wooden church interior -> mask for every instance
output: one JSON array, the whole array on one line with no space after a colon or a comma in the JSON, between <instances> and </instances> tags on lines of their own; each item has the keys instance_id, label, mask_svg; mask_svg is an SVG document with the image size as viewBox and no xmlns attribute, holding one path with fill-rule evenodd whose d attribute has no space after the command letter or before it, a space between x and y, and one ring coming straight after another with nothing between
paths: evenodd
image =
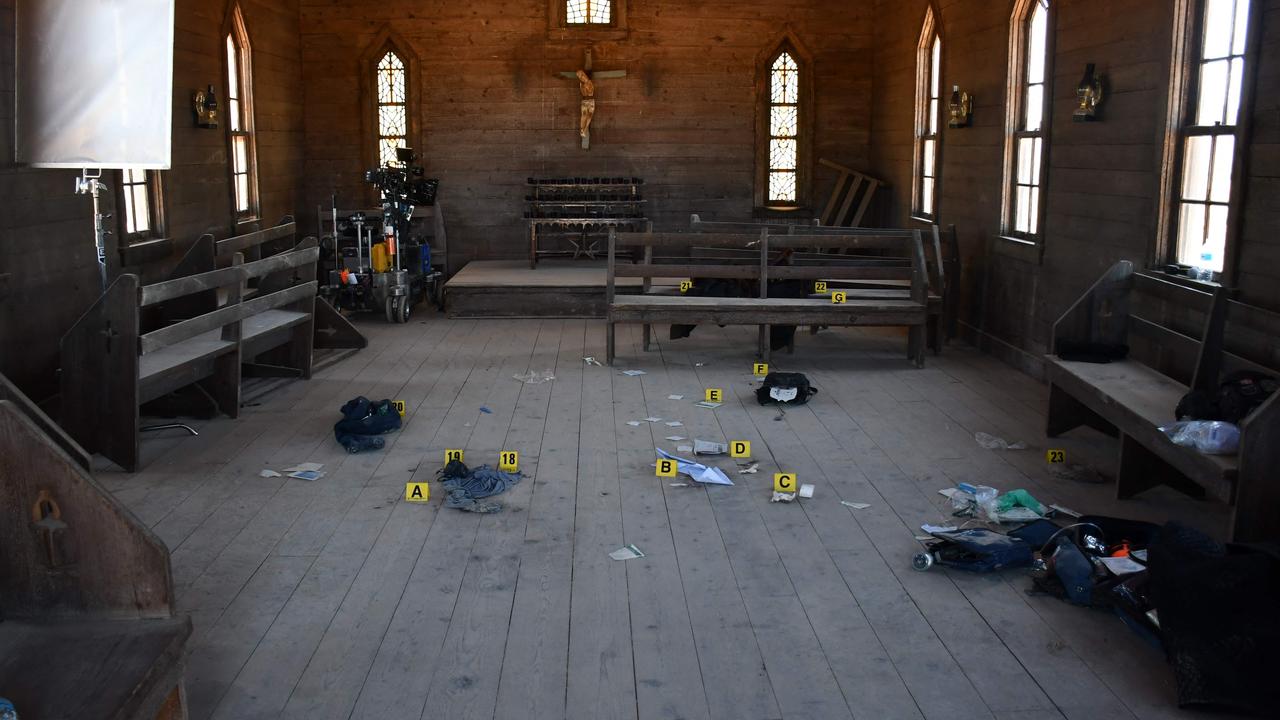
<instances>
[{"instance_id":1,"label":"wooden church interior","mask_svg":"<svg viewBox=\"0 0 1280 720\"><path fill-rule=\"evenodd\" d=\"M516 0L0 0L0 719L17 718L1163 718L1275 712L1274 595L1280 522L1280 393L1270 395L1280 364L1280 60L1280 5L1262 0ZM1247 407L1230 420L1234 450L1215 455L1170 439L1181 403L1244 388ZM1028 551L1021 567L966 573L943 528L985 528ZM450 458L522 473L520 482L464 512L437 476ZM976 497L1022 489L1063 535L1014 541ZM161 159L53 153L108 126L140 137ZM344 402L389 399L397 433L343 434ZM653 452L692 458L694 440L732 445L733 455L698 456L723 485ZM803 373L817 394L772 394L770 373ZM1092 601L1063 579L1070 551L1084 562ZM1078 552L1094 523L1112 523L1102 558ZM145 46L165 62L117 69L111 60ZM1230 647L1206 673L1207 635ZM149 82L160 113L137 105Z\"/></svg>"}]
</instances>

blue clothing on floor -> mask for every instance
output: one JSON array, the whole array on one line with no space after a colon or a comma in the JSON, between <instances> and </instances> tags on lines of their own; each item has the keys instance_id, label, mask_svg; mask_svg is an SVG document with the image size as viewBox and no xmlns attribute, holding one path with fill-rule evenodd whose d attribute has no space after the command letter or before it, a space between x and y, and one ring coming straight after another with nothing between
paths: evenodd
<instances>
[{"instance_id":1,"label":"blue clothing on floor","mask_svg":"<svg viewBox=\"0 0 1280 720\"><path fill-rule=\"evenodd\" d=\"M497 470L487 465L471 469L461 462L453 461L440 471L440 478L447 493L446 506L472 512L489 513L501 511L502 505L495 503L481 503L476 501L500 494L517 484L524 476L521 472L510 473Z\"/></svg>"}]
</instances>

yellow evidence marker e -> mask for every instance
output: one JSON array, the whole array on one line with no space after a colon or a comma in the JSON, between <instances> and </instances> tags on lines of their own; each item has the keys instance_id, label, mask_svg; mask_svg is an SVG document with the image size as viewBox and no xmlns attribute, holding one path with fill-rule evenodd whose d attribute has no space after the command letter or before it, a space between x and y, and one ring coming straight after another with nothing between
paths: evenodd
<instances>
[{"instance_id":1,"label":"yellow evidence marker e","mask_svg":"<svg viewBox=\"0 0 1280 720\"><path fill-rule=\"evenodd\" d=\"M841 291L836 291L831 294L833 304L845 304L847 301L847 292Z\"/></svg>"},{"instance_id":2,"label":"yellow evidence marker e","mask_svg":"<svg viewBox=\"0 0 1280 720\"><path fill-rule=\"evenodd\" d=\"M445 464L455 461L460 462L464 462L464 451L461 449L445 449Z\"/></svg>"},{"instance_id":3,"label":"yellow evidence marker e","mask_svg":"<svg viewBox=\"0 0 1280 720\"><path fill-rule=\"evenodd\" d=\"M747 441L733 441L730 445L731 458L749 458L751 455L751 443Z\"/></svg>"},{"instance_id":4,"label":"yellow evidence marker e","mask_svg":"<svg viewBox=\"0 0 1280 720\"><path fill-rule=\"evenodd\" d=\"M669 459L660 459L656 461L656 476L666 478L672 478L676 476L678 467L677 462Z\"/></svg>"},{"instance_id":5,"label":"yellow evidence marker e","mask_svg":"<svg viewBox=\"0 0 1280 720\"><path fill-rule=\"evenodd\" d=\"M1064 450L1058 449L1049 449L1046 454L1046 459L1049 464L1066 464L1066 454Z\"/></svg>"},{"instance_id":6,"label":"yellow evidence marker e","mask_svg":"<svg viewBox=\"0 0 1280 720\"><path fill-rule=\"evenodd\" d=\"M430 494L430 487L429 483L415 483L411 482L406 484L406 489L405 498L406 502L421 503L429 502Z\"/></svg>"},{"instance_id":7,"label":"yellow evidence marker e","mask_svg":"<svg viewBox=\"0 0 1280 720\"><path fill-rule=\"evenodd\" d=\"M503 451L500 453L499 470L513 473L518 471L518 467L519 453L515 451Z\"/></svg>"},{"instance_id":8,"label":"yellow evidence marker e","mask_svg":"<svg viewBox=\"0 0 1280 720\"><path fill-rule=\"evenodd\" d=\"M718 388L708 388L705 392L705 400L708 402L723 402L723 390Z\"/></svg>"},{"instance_id":9,"label":"yellow evidence marker e","mask_svg":"<svg viewBox=\"0 0 1280 720\"><path fill-rule=\"evenodd\" d=\"M774 477L774 483L775 492L790 494L794 494L798 491L797 478L794 473L777 473Z\"/></svg>"}]
</instances>

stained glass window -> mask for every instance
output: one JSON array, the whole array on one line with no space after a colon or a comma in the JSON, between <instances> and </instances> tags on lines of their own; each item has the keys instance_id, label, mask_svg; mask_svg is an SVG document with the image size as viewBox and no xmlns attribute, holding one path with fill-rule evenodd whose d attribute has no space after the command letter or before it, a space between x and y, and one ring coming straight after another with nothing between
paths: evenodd
<instances>
[{"instance_id":1,"label":"stained glass window","mask_svg":"<svg viewBox=\"0 0 1280 720\"><path fill-rule=\"evenodd\" d=\"M1014 18L1015 30L1021 40L1021 61L1012 66L1021 73L1018 83L1016 114L1011 123L1013 161L1010 179L1009 215L1006 221L1006 233L1026 240L1040 237L1045 173L1045 152L1048 134L1048 127L1049 31L1049 0L1031 0L1019 8Z\"/></svg>"},{"instance_id":2,"label":"stained glass window","mask_svg":"<svg viewBox=\"0 0 1280 720\"><path fill-rule=\"evenodd\" d=\"M938 160L941 137L939 131L941 119L941 66L942 44L936 28L932 10L927 14L919 48L917 76L916 181L914 214L925 219L933 219L936 215L938 180L940 169Z\"/></svg>"},{"instance_id":3,"label":"stained glass window","mask_svg":"<svg viewBox=\"0 0 1280 720\"><path fill-rule=\"evenodd\" d=\"M251 90L251 51L242 13L238 5L232 11L232 27L225 39L227 63L227 101L226 120L228 129L230 162L233 190L233 203L237 220L247 220L255 217L258 203L256 169L256 155Z\"/></svg>"},{"instance_id":4,"label":"stained glass window","mask_svg":"<svg viewBox=\"0 0 1280 720\"><path fill-rule=\"evenodd\" d=\"M408 130L407 77L404 61L394 52L388 51L380 60L376 68L377 96L378 154L380 165L384 166L395 163L395 149L407 146Z\"/></svg>"},{"instance_id":5,"label":"stained glass window","mask_svg":"<svg viewBox=\"0 0 1280 720\"><path fill-rule=\"evenodd\" d=\"M1203 33L1193 53L1194 89L1189 99L1189 123L1182 132L1182 177L1178 189L1177 262L1218 272L1224 270L1227 245L1229 212L1245 67L1250 8L1250 0L1205 0L1203 7Z\"/></svg>"},{"instance_id":6,"label":"stained glass window","mask_svg":"<svg viewBox=\"0 0 1280 720\"><path fill-rule=\"evenodd\" d=\"M612 23L612 0L566 0L566 24L571 25L608 25Z\"/></svg>"},{"instance_id":7,"label":"stained glass window","mask_svg":"<svg viewBox=\"0 0 1280 720\"><path fill-rule=\"evenodd\" d=\"M785 51L778 55L771 65L770 80L768 172L768 190L767 199L770 204L785 204L798 202L799 136L800 106L799 68L792 55Z\"/></svg>"}]
</instances>

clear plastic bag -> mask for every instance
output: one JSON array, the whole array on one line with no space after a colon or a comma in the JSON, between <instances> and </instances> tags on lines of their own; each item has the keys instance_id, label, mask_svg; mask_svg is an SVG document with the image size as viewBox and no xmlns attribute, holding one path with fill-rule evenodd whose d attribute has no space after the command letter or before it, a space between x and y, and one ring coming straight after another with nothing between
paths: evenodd
<instances>
[{"instance_id":1,"label":"clear plastic bag","mask_svg":"<svg viewBox=\"0 0 1280 720\"><path fill-rule=\"evenodd\" d=\"M1195 421L1182 421L1160 428L1174 444L1184 447L1193 448L1204 454L1215 455L1231 455L1238 451L1240 439L1240 429L1235 425L1227 422L1199 420Z\"/></svg>"}]
</instances>

